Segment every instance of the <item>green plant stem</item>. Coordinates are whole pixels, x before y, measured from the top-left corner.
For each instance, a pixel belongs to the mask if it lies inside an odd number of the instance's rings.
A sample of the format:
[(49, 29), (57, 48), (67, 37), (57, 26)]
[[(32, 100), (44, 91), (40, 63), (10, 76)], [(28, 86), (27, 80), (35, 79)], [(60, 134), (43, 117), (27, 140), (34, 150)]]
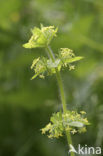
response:
[[(58, 84), (60, 90), (61, 100), (63, 108), (63, 109), (64, 114), (67, 110), (65, 96), (63, 85), (61, 76), (60, 72), (56, 69), (56, 76)], [(48, 51), (49, 57), (53, 60), (51, 61), (55, 62), (55, 57), (53, 52), (49, 46), (47, 46), (46, 49), (47, 53)], [(68, 142), (68, 147), (70, 144), (73, 145), (71, 136), (69, 131), (66, 131), (67, 140)], [(75, 156), (74, 152), (71, 152), (71, 156)]]

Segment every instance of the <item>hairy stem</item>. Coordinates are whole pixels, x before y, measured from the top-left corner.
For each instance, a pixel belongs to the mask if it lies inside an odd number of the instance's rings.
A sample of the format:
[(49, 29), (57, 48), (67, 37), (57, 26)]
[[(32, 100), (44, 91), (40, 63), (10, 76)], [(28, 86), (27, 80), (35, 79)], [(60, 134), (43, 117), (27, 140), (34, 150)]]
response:
[[(67, 110), (66, 103), (65, 95), (64, 91), (63, 84), (60, 72), (56, 69), (56, 76), (59, 88), (61, 97), (61, 100), (63, 108), (63, 109), (64, 114)], [(49, 46), (48, 47), (47, 45), (46, 50), (49, 56), (52, 60), (54, 63), (55, 61), (55, 57), (53, 52)], [(72, 139), (69, 131), (65, 131), (66, 133), (68, 143), (68, 147), (70, 144), (73, 145), (72, 143)], [(75, 156), (73, 151), (72, 153), (71, 151), (71, 156)]]

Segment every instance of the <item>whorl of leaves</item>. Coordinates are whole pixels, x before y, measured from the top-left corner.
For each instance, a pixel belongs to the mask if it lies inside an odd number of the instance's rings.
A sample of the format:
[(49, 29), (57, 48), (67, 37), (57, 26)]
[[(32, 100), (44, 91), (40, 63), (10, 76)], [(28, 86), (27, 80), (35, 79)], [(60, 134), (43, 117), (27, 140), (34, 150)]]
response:
[(83, 57), (78, 56), (78, 57), (75, 56), (72, 50), (71, 50), (67, 48), (61, 48), (59, 52), (56, 57), (54, 62), (50, 59), (45, 58), (47, 57), (41, 57), (40, 59), (40, 57), (36, 59), (34, 59), (32, 64), (31, 69), (33, 69), (35, 73), (33, 77), (31, 78), (33, 79), (37, 77), (37, 76), (41, 76), (39, 77), (44, 78), (46, 73), (47, 76), (48, 75), (52, 75), (56, 73), (56, 70), (60, 71), (62, 68), (67, 67), (68, 67), (69, 70), (71, 70), (75, 68), (73, 64), (72, 66), (72, 63), (78, 61), (82, 59)]
[(41, 47), (45, 47), (50, 44), (50, 43), (53, 38), (54, 36), (55, 38), (57, 31), (57, 27), (55, 30), (54, 26), (45, 27), (44, 28), (42, 24), (40, 29), (36, 27), (33, 27), (35, 28), (31, 30), (32, 34), (32, 35), (29, 41), (27, 42), (29, 43), (24, 44), (23, 47), (28, 48), (34, 48)]
[(84, 118), (84, 114), (87, 114), (83, 111), (82, 111), (78, 114), (77, 112), (73, 111), (67, 111), (66, 113), (62, 113), (60, 112), (54, 113), (52, 117), (50, 119), (50, 123), (45, 126), (45, 127), (41, 129), (42, 133), (43, 134), (47, 134), (49, 138), (55, 138), (53, 137), (59, 138), (57, 137), (63, 136), (63, 135), (65, 131), (65, 130), (71, 132), (73, 134), (78, 133), (76, 132), (83, 133), (81, 132), (86, 132), (86, 125), (89, 125), (89, 123), (87, 119), (88, 118)]

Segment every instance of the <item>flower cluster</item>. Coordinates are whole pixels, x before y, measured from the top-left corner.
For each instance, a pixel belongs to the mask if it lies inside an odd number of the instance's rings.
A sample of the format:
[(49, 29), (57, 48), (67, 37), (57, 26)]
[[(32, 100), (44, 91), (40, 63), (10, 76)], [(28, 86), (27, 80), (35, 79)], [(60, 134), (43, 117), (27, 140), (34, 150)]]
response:
[(42, 133), (43, 134), (47, 134), (49, 138), (55, 138), (53, 137), (59, 138), (57, 137), (63, 136), (64, 132), (67, 131), (71, 132), (73, 134), (78, 133), (76, 132), (83, 133), (81, 132), (86, 132), (86, 125), (89, 125), (89, 123), (86, 117), (85, 119), (84, 116), (86, 113), (83, 111), (82, 111), (79, 113), (78, 113), (75, 111), (67, 111), (66, 113), (58, 112), (54, 114), (53, 115), (50, 119), (50, 123), (47, 125), (46, 126), (46, 127), (41, 129)]
[(36, 27), (33, 27), (35, 28), (31, 30), (32, 34), (32, 35), (29, 41), (27, 41), (29, 42), (23, 45), (25, 48), (34, 48), (41, 47), (45, 47), (50, 44), (50, 43), (53, 38), (54, 36), (55, 38), (57, 31), (57, 27), (55, 30), (54, 26), (44, 27), (42, 26), (44, 25), (41, 25), (41, 29), (40, 29)]
[(74, 65), (70, 64), (76, 61), (78, 61), (82, 59), (84, 57), (78, 57), (80, 56), (76, 57), (73, 52), (73, 51), (67, 48), (61, 48), (58, 54), (57, 55), (57, 59), (56, 57), (54, 63), (51, 59), (47, 59), (45, 56), (45, 58), (43, 57), (35, 59), (33, 61), (31, 68), (32, 69), (34, 70), (35, 74), (32, 78), (33, 79), (37, 77), (38, 76), (40, 76), (40, 78), (44, 78), (45, 76), (45, 72), (47, 75), (51, 75), (56, 73), (56, 70), (60, 71), (63, 67), (69, 67), (69, 71), (70, 70), (74, 69)]

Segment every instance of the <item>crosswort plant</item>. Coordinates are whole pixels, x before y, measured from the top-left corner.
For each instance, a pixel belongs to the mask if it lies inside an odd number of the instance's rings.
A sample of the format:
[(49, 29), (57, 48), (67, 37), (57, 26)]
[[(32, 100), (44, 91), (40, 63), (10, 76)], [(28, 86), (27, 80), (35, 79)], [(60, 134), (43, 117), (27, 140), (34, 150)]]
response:
[[(58, 29), (53, 26), (43, 27), (45, 26), (41, 25), (41, 28), (34, 27), (31, 31), (32, 32), (32, 36), (31, 37), (27, 43), (22, 46), (25, 48), (29, 48), (27, 49), (36, 48), (42, 48), (47, 52), (47, 56), (49, 57), (39, 57), (34, 59), (32, 64), (31, 67), (31, 68), (34, 72), (32, 79), (36, 78), (37, 76), (44, 79), (46, 75), (47, 76), (50, 76), (55, 75), (57, 80), (58, 86), (59, 87), (61, 100), (62, 106), (63, 109), (59, 112), (53, 113), (53, 114), (50, 119), (50, 123), (48, 123), (45, 127), (41, 129), (42, 134), (48, 134), (46, 135), (50, 138), (57, 138), (61, 137), (65, 134), (66, 134), (68, 143), (68, 147), (69, 145), (73, 145), (72, 141), (71, 134), (86, 132), (86, 126), (89, 125), (87, 118), (85, 118), (85, 116), (86, 112), (82, 111), (78, 112), (73, 110), (73, 111), (68, 110), (66, 102), (64, 89), (62, 80), (61, 75), (60, 73), (62, 69), (67, 68), (70, 70), (76, 69), (73, 63), (82, 59), (84, 58), (80, 56), (75, 56), (75, 53), (74, 55), (73, 50), (66, 48), (60, 48), (59, 52), (55, 55), (54, 54), (50, 46), (51, 40), (56, 36)], [(71, 156), (74, 156), (74, 154), (75, 153), (71, 152)]]

